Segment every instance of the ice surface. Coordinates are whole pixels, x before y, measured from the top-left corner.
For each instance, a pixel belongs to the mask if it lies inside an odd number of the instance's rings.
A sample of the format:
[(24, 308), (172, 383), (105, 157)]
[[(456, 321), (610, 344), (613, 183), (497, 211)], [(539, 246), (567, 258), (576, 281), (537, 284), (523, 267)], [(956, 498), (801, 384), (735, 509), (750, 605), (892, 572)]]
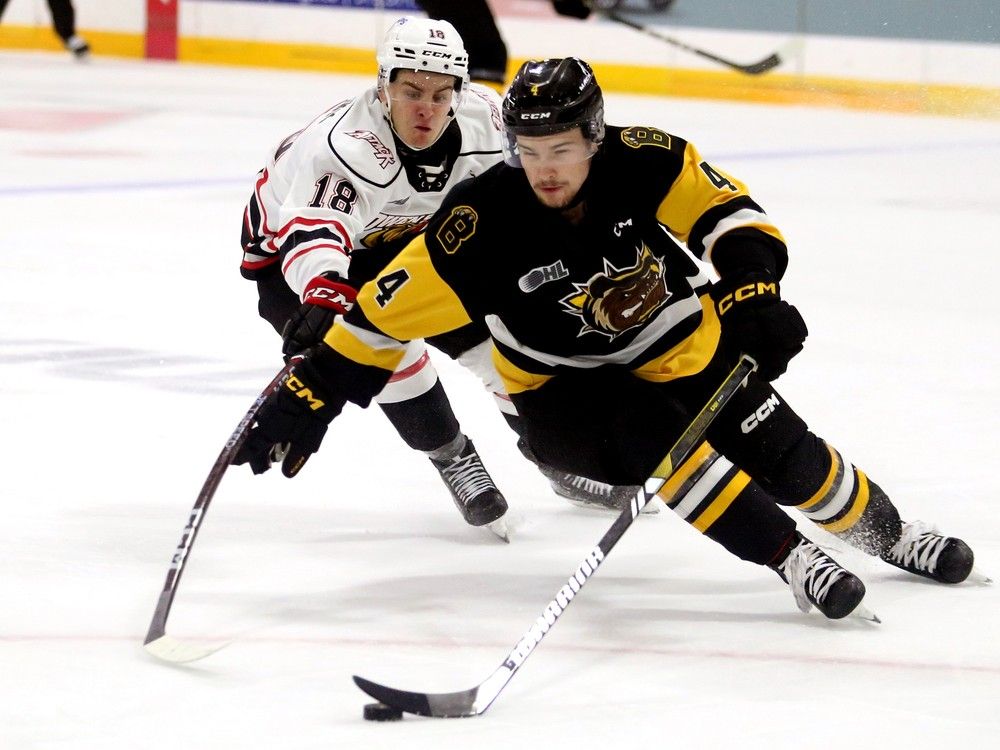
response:
[[(913, 578), (851, 550), (835, 554), (866, 581), (881, 627), (802, 615), (773, 572), (735, 560), (667, 512), (640, 518), (486, 715), (462, 721), (365, 722), (352, 673), (405, 689), (449, 691), (472, 687), (492, 672), (614, 519), (559, 500), (518, 453), (510, 433), (472, 376), (440, 357), (436, 361), (463, 422), (522, 521), (511, 546), (464, 525), (427, 460), (406, 451), (380, 413), (350, 409), (333, 426), (322, 451), (296, 481), (232, 470), (211, 505), (167, 627), (174, 636), (235, 641), (210, 659), (179, 669), (156, 662), (140, 647), (173, 551), (206, 473), (237, 421), (280, 365), (276, 336), (255, 314), (255, 288), (238, 276), (241, 210), (268, 150), (330, 104), (369, 85), (362, 78), (103, 60), (80, 66), (59, 56), (3, 53), (0, 57), (0, 394), (4, 550), (0, 557), (0, 748), (40, 749), (565, 747), (780, 748), (822, 747), (993, 748), (1000, 725), (1000, 587), (964, 585), (951, 589)], [(997, 285), (1000, 242), (1000, 129), (997, 122), (609, 95), (609, 121), (656, 124), (696, 142), (706, 160), (744, 179), (790, 241), (791, 267), (782, 289), (810, 324), (810, 342), (778, 387), (810, 424), (891, 493), (908, 518), (922, 518), (970, 541), (985, 572), (1000, 575), (996, 453), (1000, 440)]]

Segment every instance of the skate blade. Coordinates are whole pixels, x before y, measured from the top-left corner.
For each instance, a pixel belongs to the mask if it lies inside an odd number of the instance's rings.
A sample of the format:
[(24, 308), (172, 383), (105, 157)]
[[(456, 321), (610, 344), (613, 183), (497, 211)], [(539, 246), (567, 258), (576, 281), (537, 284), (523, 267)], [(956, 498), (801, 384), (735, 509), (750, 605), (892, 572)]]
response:
[[(597, 502), (582, 500), (559, 493), (555, 493), (564, 499), (572, 505), (579, 508), (590, 510), (602, 511), (620, 515), (625, 506), (619, 507), (612, 505), (608, 505)], [(649, 502), (640, 512), (640, 515), (654, 515), (660, 513), (660, 507), (655, 499)]]
[(500, 517), (500, 518), (486, 525), (486, 527), (498, 538), (505, 543), (510, 543), (510, 530), (507, 524), (505, 515)]
[(977, 568), (973, 568), (966, 580), (975, 583), (983, 585), (992, 585), (993, 580)]
[(850, 614), (849, 617), (859, 619), (870, 622), (874, 624), (881, 624), (881, 619), (870, 609), (863, 603), (860, 603)]

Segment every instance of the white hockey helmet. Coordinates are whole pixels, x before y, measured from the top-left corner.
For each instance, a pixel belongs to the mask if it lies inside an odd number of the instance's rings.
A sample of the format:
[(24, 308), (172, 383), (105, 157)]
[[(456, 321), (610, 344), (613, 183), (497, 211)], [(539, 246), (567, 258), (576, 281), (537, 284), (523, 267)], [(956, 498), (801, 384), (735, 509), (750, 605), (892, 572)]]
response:
[(390, 120), (390, 101), (387, 88), (394, 72), (401, 69), (437, 73), (455, 77), (455, 92), (449, 117), (453, 118), (464, 97), (469, 85), (468, 58), (462, 39), (454, 27), (447, 21), (413, 17), (402, 17), (390, 26), (377, 50), (378, 76), (378, 87), (386, 117)]

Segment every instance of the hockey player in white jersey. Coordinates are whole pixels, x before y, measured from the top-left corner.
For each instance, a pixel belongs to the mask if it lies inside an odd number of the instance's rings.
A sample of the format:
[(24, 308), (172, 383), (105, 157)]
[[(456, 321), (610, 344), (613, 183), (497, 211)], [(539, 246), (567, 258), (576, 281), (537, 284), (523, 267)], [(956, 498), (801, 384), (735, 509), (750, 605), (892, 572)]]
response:
[[(461, 38), (448, 22), (404, 17), (391, 26), (377, 52), (378, 84), (355, 98), (338, 103), (279, 144), (259, 174), (243, 220), (243, 276), (258, 283), (260, 313), (284, 338), (283, 353), (287, 357), (317, 345), (337, 315), (351, 309), (356, 289), (374, 277), (425, 224), (454, 184), (484, 171), (502, 159), (499, 102), (492, 90), (469, 83), (467, 57)], [(501, 518), (508, 507), (482, 462), (471, 440), (462, 432), (422, 340), (414, 343), (377, 401), (408, 446), (426, 453), (444, 480), (465, 520), (475, 526), (490, 524), (503, 535)], [(517, 415), (491, 363), (487, 329), (479, 320), (462, 329), (428, 341), (475, 372), (493, 393), (501, 411), (516, 431)], [(558, 493), (581, 502), (612, 502), (615, 488), (540, 466)]]

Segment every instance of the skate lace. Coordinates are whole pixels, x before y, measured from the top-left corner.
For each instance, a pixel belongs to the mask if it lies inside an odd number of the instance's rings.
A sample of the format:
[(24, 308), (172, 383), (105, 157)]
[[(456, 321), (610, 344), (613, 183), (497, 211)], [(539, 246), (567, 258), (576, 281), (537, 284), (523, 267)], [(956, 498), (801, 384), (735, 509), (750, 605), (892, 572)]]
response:
[(479, 458), (477, 453), (473, 452), (467, 455), (455, 458), (449, 465), (442, 468), (441, 472), (463, 505), (467, 505), (471, 499), (480, 493), (494, 488), (493, 482)]
[(601, 498), (610, 498), (612, 494), (612, 486), (580, 475), (567, 474), (568, 483), (571, 487), (591, 494)]
[(824, 602), (827, 594), (832, 586), (847, 572), (818, 548), (813, 542), (801, 541), (791, 552), (779, 568), (792, 590), (797, 605), (802, 612), (808, 612), (813, 602)]
[(947, 538), (937, 533), (936, 529), (919, 521), (904, 524), (900, 540), (891, 548), (887, 556), (900, 565), (932, 573), (935, 571), (939, 557), (947, 542)]

